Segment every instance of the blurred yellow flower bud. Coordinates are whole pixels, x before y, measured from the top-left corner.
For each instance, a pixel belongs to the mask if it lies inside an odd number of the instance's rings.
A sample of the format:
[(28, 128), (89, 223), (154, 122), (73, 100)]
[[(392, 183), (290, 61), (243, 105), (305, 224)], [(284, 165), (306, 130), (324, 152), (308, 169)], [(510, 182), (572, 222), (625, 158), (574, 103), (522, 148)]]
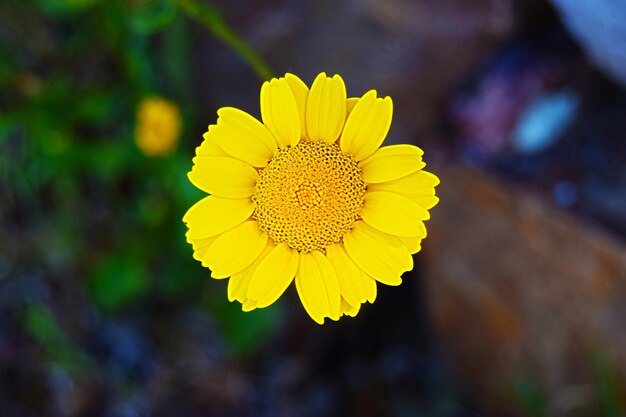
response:
[(181, 123), (181, 118), (180, 111), (177, 105), (173, 102), (160, 97), (153, 96), (143, 99), (138, 106), (135, 134), (136, 144), (145, 156), (161, 156), (169, 154), (174, 151), (180, 139)]

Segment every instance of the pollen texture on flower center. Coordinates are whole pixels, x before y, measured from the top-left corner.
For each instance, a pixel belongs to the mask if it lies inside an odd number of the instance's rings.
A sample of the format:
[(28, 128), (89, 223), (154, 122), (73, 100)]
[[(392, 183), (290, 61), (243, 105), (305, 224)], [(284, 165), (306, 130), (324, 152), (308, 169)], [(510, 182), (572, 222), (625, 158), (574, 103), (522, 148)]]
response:
[(338, 145), (303, 140), (298, 145), (280, 150), (260, 173), (253, 197), (256, 207), (254, 216), (262, 230), (266, 231), (275, 243), (285, 243), (290, 247), (301, 252), (316, 250), (324, 252), (327, 246), (339, 242), (359, 218), (358, 214), (362, 206), (366, 189), (357, 163), (341, 151)]

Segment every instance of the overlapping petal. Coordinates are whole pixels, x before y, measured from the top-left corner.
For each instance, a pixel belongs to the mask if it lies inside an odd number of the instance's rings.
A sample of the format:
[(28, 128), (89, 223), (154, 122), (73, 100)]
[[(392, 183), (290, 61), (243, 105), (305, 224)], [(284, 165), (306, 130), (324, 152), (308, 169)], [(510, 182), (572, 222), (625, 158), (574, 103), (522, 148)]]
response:
[(367, 192), (364, 198), (364, 204), (360, 214), (363, 220), (371, 226), (383, 232), (397, 236), (422, 237), (426, 236), (426, 231), (423, 221), (429, 219), (430, 216), (428, 211), (408, 198), (396, 193), (384, 191)]
[(340, 145), (343, 152), (352, 156), (354, 160), (361, 161), (372, 155), (380, 146), (383, 142), (387, 134), (391, 124), (393, 109), (392, 101), (390, 97), (378, 98), (375, 90), (370, 90), (356, 103), (349, 116), (346, 121), (344, 129), (340, 139)]
[(274, 136), (280, 148), (296, 145), (300, 139), (301, 135), (301, 117), (297, 103), (288, 81), (284, 78), (268, 80), (262, 85), (260, 97), (260, 104), (262, 119), (264, 124)]
[(314, 81), (308, 95), (305, 113), (306, 115), (306, 125), (309, 138), (314, 141), (324, 141), (328, 143), (332, 143), (336, 141), (343, 129), (346, 116), (346, 112), (347, 98), (345, 85), (343, 80), (338, 74), (328, 78), (325, 73), (320, 73)]
[(352, 306), (357, 306), (367, 301), (373, 302), (376, 296), (376, 285), (375, 280), (368, 276), (355, 265), (346, 252), (343, 244), (339, 243), (327, 247), (326, 256), (336, 272), (342, 297)]
[(296, 277), (296, 288), (304, 308), (314, 321), (320, 324), (324, 324), (324, 319), (328, 317), (334, 320), (338, 320), (340, 316), (341, 295), (338, 281), (334, 270), (327, 257), (318, 251), (314, 251), (307, 253), (300, 253), (300, 258), (298, 270)]
[(308, 135), (306, 127), (306, 105), (309, 93), (309, 89), (305, 83), (298, 77), (291, 73), (287, 73), (284, 78), (288, 84), (291, 89), (295, 99), (300, 117), (301, 137), (308, 139)]
[(376, 231), (367, 226), (363, 221), (358, 221), (352, 230), (344, 236), (344, 244), (346, 251), (354, 263), (367, 274), (383, 284), (390, 285), (400, 285), (402, 281), (400, 277), (402, 273), (413, 268), (413, 263), (411, 255), (405, 245), (396, 238)]
[(351, 317), (355, 317), (358, 313), (360, 309), (360, 304), (353, 306), (350, 304), (342, 297), (341, 301), (340, 310), (341, 316), (346, 315)]
[(421, 243), (424, 237), (414, 237), (398, 236), (398, 238), (405, 246), (409, 251), (411, 254), (415, 254), (421, 250)]
[(208, 127), (208, 131), (203, 134), (204, 139), (199, 147), (196, 148), (196, 155), (211, 156), (228, 156), (217, 144), (214, 137), (213, 130), (217, 125), (211, 125)]
[(405, 196), (424, 209), (429, 210), (439, 202), (439, 198), (435, 194), (435, 187), (439, 184), (439, 180), (435, 175), (422, 170), (418, 171), (398, 179), (386, 182), (371, 184), (368, 185), (368, 191), (374, 192), (381, 191), (391, 192)]
[(390, 181), (374, 184), (368, 187), (368, 189), (379, 191), (390, 191), (408, 195), (434, 195), (435, 191), (435, 188), (440, 182), (438, 178), (430, 172), (420, 170), (413, 173)]
[(402, 145), (392, 145), (380, 148), (371, 156), (360, 163), (363, 179), (367, 184), (387, 182), (404, 177), (417, 171), (425, 166), (422, 160), (423, 151), (418, 147), (411, 145), (404, 144)]
[(249, 197), (253, 194), (255, 185), (258, 179), (258, 173), (252, 166), (240, 160), (228, 157), (220, 156), (210, 156), (200, 155), (193, 159), (194, 165), (191, 172), (188, 175), (190, 181), (198, 188), (206, 192), (220, 197), (231, 198), (242, 198)]
[(206, 253), (211, 245), (216, 240), (217, 236), (212, 237), (199, 239), (188, 239), (188, 242), (192, 245), (193, 251), (193, 258), (201, 262), (206, 267), (204, 260)]
[(347, 99), (346, 112), (346, 119), (347, 119), (357, 103), (359, 102), (360, 98), (361, 97), (351, 97)]
[(218, 236), (216, 240), (211, 244), (205, 255), (205, 262), (212, 271), (211, 276), (214, 278), (220, 278), (229, 277), (251, 265), (264, 249), (266, 245), (268, 237), (266, 233), (260, 230), (256, 221), (246, 221), (238, 226)]
[(259, 256), (254, 260), (252, 264), (240, 272), (233, 274), (228, 283), (228, 290), (227, 292), (228, 300), (231, 301), (237, 300), (244, 305), (247, 299), (247, 289), (254, 272), (260, 263), (264, 260), (265, 256), (271, 252), (276, 246), (269, 238), (265, 247)]
[(252, 275), (247, 291), (246, 304), (252, 305), (256, 308), (262, 308), (270, 305), (276, 301), (282, 294), (293, 280), (296, 274), (299, 262), (299, 257), (298, 252), (292, 249), (284, 243), (281, 243), (268, 254), (264, 258), (260, 263)]
[(191, 239), (198, 239), (211, 237), (226, 231), (238, 225), (248, 219), (252, 214), (254, 210), (254, 205), (249, 198), (237, 199), (230, 199), (214, 196), (208, 196), (201, 200), (190, 208), (185, 215), (183, 219), (189, 229), (186, 236)]
[(412, 197), (412, 200), (422, 207), (427, 210), (429, 210), (439, 203), (439, 199), (437, 196), (432, 195), (430, 196), (416, 196)]
[(255, 167), (264, 167), (273, 155), (277, 153), (278, 147), (277, 143), (270, 131), (261, 123), (256, 119), (247, 113), (235, 108), (227, 107), (218, 110), (218, 121), (216, 126), (208, 132), (213, 136), (215, 141), (220, 148), (229, 155), (233, 157), (241, 160)]

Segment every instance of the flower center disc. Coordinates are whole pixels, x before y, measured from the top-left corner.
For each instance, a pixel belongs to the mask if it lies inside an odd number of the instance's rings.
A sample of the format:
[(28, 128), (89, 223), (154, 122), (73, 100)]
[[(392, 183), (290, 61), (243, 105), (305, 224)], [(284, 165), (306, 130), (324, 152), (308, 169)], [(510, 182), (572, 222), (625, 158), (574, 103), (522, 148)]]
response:
[(262, 229), (277, 243), (285, 243), (293, 249), (303, 252), (315, 250), (324, 251), (327, 246), (341, 241), (343, 235), (351, 229), (358, 218), (366, 189), (357, 163), (348, 156), (342, 153), (338, 145), (303, 140), (298, 145), (280, 150), (260, 172), (253, 199), (256, 204), (255, 218)]

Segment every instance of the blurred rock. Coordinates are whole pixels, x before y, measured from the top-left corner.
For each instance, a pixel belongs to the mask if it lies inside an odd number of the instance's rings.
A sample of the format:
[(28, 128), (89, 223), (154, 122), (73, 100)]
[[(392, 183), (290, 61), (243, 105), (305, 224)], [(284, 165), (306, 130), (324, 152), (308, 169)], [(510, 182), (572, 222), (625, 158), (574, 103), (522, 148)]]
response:
[(626, 334), (623, 327), (626, 317), (626, 246), (553, 208), (534, 196), (469, 169), (454, 167), (439, 170), (441, 203), (434, 212), (425, 253), (428, 298), (436, 331), (454, 371), (469, 390), (486, 409), (495, 413), (515, 410), (513, 386), (517, 378), (529, 378), (551, 395), (573, 386), (590, 383), (590, 357), (598, 349), (606, 351), (622, 374), (626, 374)]
[(622, 0), (605, 0), (592, 2), (585, 0), (550, 0), (560, 13), (565, 24), (582, 45), (586, 52), (598, 66), (614, 79), (626, 86), (626, 24), (626, 3)]

